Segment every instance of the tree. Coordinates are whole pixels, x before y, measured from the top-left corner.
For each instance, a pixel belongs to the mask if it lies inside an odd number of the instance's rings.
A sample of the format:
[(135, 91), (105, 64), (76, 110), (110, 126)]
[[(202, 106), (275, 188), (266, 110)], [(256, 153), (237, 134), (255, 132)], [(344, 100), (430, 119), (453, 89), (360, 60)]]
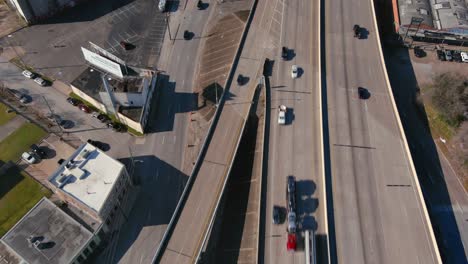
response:
[(432, 101), (436, 107), (443, 116), (451, 125), (458, 126), (465, 119), (464, 115), (468, 110), (468, 79), (458, 74), (450, 73), (441, 73), (443, 74), (436, 75), (433, 80), (433, 88)]

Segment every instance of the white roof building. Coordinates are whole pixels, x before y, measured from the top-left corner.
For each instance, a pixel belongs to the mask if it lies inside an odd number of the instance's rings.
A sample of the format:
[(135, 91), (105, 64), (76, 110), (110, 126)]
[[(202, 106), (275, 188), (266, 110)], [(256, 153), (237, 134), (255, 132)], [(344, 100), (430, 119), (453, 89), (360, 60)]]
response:
[[(76, 152), (57, 169), (54, 174), (49, 177), (49, 183), (55, 187), (54, 190), (59, 194), (68, 196), (79, 202), (77, 205), (82, 208), (84, 206), (89, 209), (88, 213), (102, 220), (106, 219), (108, 213), (113, 207), (115, 195), (122, 186), (130, 180), (124, 165), (90, 144), (82, 144), (76, 151)], [(75, 202), (65, 197), (61, 197), (68, 202)]]

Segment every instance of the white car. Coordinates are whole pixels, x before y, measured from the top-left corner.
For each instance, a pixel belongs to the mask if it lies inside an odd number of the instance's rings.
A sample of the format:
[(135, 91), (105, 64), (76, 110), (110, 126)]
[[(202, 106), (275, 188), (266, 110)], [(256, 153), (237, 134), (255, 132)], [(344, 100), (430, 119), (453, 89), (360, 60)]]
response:
[(466, 52), (461, 52), (461, 56), (462, 62), (463, 62), (467, 63), (468, 61), (468, 53)]
[(24, 76), (30, 79), (33, 79), (35, 76), (35, 74), (27, 70), (24, 70), (22, 73)]
[(298, 66), (296, 65), (292, 65), (291, 71), (291, 75), (293, 79), (297, 78), (298, 76)]
[(29, 152), (24, 152), (21, 157), (22, 157), (22, 159), (26, 162), (30, 164), (33, 164), (37, 162), (37, 159), (35, 155), (33, 154), (35, 153)]
[(164, 12), (166, 9), (166, 0), (159, 0), (158, 9), (162, 12)]
[(286, 117), (287, 107), (284, 105), (280, 105), (278, 108), (278, 124), (283, 125), (287, 124), (286, 123)]
[(46, 81), (39, 77), (38, 77), (34, 79), (34, 83), (35, 82), (40, 85), (43, 86), (47, 85), (46, 84)]

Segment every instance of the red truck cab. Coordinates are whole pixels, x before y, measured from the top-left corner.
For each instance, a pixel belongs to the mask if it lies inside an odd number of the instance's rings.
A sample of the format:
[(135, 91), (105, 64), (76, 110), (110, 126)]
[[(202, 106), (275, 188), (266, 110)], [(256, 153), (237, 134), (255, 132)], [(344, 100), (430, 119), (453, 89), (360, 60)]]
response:
[(290, 251), (295, 251), (296, 249), (296, 234), (290, 233), (288, 234), (287, 243), (287, 250)]

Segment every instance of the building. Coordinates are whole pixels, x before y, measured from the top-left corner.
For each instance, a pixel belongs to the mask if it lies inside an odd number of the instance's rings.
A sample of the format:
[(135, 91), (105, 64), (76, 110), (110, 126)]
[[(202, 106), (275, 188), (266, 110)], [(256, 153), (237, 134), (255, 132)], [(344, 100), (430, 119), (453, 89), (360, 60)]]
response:
[[(79, 223), (59, 208), (47, 198), (43, 198), (12, 228), (0, 239), (1, 243), (12, 253), (20, 259), (20, 263), (39, 264), (66, 264), (71, 263), (75, 264), (82, 263), (97, 247), (101, 240), (97, 234), (92, 232)], [(18, 261), (15, 257), (14, 261)]]
[(82, 2), (87, 0), (62, 0), (58, 1), (38, 0), (7, 0), (6, 3), (16, 10), (21, 17), (29, 24), (35, 23), (46, 19), (66, 9), (71, 8)]
[(426, 41), (459, 45), (464, 45), (468, 44), (468, 0), (414, 0), (410, 1), (406, 0), (392, 0), (393, 4), (393, 12), (395, 27), (395, 31), (402, 35), (407, 35), (418, 40)]
[(71, 84), (71, 88), (73, 92), (94, 106), (102, 112), (116, 116), (120, 122), (137, 131), (143, 134), (149, 117), (151, 104), (155, 89), (157, 80), (157, 76), (150, 71), (140, 71), (134, 68), (127, 68), (133, 73), (125, 75), (121, 79), (117, 76), (104, 73), (104, 70), (99, 70), (91, 68), (86, 68)]
[(110, 231), (114, 219), (117, 214), (126, 214), (121, 205), (128, 195), (133, 185), (124, 165), (118, 161), (110, 157), (92, 145), (87, 143), (82, 145), (65, 161), (60, 166), (49, 178), (48, 182), (53, 192), (57, 194), (63, 201), (79, 209), (79, 211), (85, 213), (80, 218), (90, 217), (92, 220), (86, 221), (97, 234), (102, 230), (106, 233)]

